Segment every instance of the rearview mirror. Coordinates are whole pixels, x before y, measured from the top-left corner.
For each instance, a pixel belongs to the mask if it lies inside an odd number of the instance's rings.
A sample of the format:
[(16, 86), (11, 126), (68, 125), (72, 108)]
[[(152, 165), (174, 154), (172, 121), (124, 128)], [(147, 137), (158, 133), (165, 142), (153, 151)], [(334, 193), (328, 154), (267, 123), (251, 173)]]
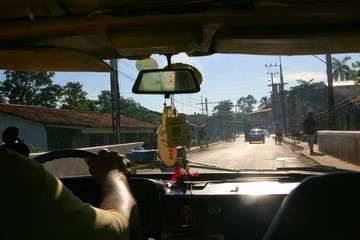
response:
[(200, 91), (200, 87), (194, 73), (191, 69), (185, 68), (174, 68), (172, 69), (162, 69), (144, 70), (140, 71), (140, 72), (132, 89), (133, 93), (140, 94), (166, 94), (164, 95), (187, 93), (195, 93)]

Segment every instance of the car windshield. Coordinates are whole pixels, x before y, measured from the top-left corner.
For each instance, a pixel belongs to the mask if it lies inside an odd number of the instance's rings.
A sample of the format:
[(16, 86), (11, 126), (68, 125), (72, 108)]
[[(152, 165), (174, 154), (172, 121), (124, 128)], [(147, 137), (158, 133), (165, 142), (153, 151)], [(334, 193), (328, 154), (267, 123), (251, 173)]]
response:
[[(201, 72), (203, 80), (200, 93), (191, 94), (176, 94), (167, 99), (162, 95), (137, 95), (130, 92), (139, 71), (139, 61), (121, 59), (117, 61), (118, 68), (120, 125), (120, 147), (115, 148), (131, 159), (136, 174), (173, 172), (180, 165), (168, 166), (160, 160), (157, 143), (164, 105), (172, 106), (185, 117), (187, 142), (182, 158), (187, 158), (192, 171), (204, 172), (258, 170), (271, 170), (290, 167), (308, 167), (320, 165), (334, 165), (341, 168), (348, 168), (357, 170), (357, 166), (343, 159), (337, 163), (327, 159), (340, 159), (325, 154), (327, 144), (319, 134), (314, 136), (315, 143), (314, 152), (310, 154), (307, 138), (303, 123), (309, 111), (313, 112), (317, 131), (333, 129), (343, 131), (359, 130), (359, 102), (360, 88), (354, 75), (359, 66), (360, 54), (332, 54), (333, 74), (334, 105), (329, 112), (327, 66), (324, 62), (326, 56), (272, 56), (216, 54), (204, 57), (189, 57), (185, 54), (173, 55), (172, 62), (186, 63), (195, 67)], [(8, 70), (1, 73), (1, 103), (2, 125), (19, 127), (19, 138), (29, 147), (32, 156), (48, 151), (63, 149), (78, 148), (95, 151), (104, 147), (113, 149), (112, 145), (117, 145), (112, 124), (111, 73), (22, 72)], [(87, 175), (86, 167), (80, 160), (75, 164), (68, 158), (45, 163), (49, 169), (59, 176)], [(248, 137), (250, 133), (261, 133), (266, 130), (264, 143), (250, 144)], [(161, 55), (153, 55), (152, 58), (160, 69), (167, 65), (166, 58)], [(19, 84), (16, 79), (39, 78), (47, 80), (41, 83), (31, 80), (24, 84)], [(282, 130), (283, 140), (281, 144), (276, 144), (275, 138), (278, 127)], [(325, 138), (338, 138), (334, 134)], [(178, 156), (183, 153), (178, 146)], [(335, 117), (330, 121), (329, 114)]]
[(251, 130), (250, 133), (263, 133), (263, 131), (259, 129), (255, 129), (257, 130)]
[[(358, 29), (360, 3), (356, 1), (194, 1), (131, 1), (30, 1), (5, 1), (1, 4), (0, 69), (0, 133), (10, 128), (10, 140), (17, 144), (24, 143), (32, 158), (50, 152), (67, 149), (80, 149), (95, 153), (104, 147), (123, 154), (131, 161), (134, 174), (173, 173), (177, 167), (186, 171), (203, 173), (209, 172), (272, 171), (283, 169), (301, 169), (322, 166), (359, 170), (360, 92), (360, 37)], [(44, 166), (58, 177), (88, 175), (88, 168), (82, 159), (68, 158), (45, 162)], [(3, 143), (10, 141), (8, 134), (3, 134)], [(146, 81), (134, 87), (136, 79)], [(261, 134), (249, 134), (254, 129)]]

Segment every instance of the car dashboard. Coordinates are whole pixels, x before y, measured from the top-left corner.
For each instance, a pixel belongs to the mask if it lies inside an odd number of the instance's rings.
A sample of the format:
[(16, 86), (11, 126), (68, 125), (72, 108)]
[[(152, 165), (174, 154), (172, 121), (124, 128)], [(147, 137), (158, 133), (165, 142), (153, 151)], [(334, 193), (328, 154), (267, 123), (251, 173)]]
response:
[[(171, 174), (160, 174), (134, 175), (130, 181), (130, 188), (138, 204), (142, 228), (142, 238), (147, 239), (240, 239), (262, 239), (272, 220), (278, 211), (285, 198), (301, 181), (311, 175), (305, 174), (228, 173), (214, 174), (206, 173), (201, 175), (197, 180), (179, 186), (170, 181)], [(62, 182), (77, 196), (82, 200), (98, 207), (101, 200), (101, 188), (90, 176), (79, 177), (61, 178)]]

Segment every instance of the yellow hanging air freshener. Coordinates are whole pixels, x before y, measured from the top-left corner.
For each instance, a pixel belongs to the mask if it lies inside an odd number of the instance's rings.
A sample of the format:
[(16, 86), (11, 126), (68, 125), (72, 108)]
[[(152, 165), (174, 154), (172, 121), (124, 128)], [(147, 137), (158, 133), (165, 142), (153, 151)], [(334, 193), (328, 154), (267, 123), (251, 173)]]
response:
[(174, 112), (174, 110), (170, 107), (165, 106), (163, 112), (163, 124), (158, 128), (157, 135), (157, 145), (160, 158), (165, 165), (169, 167), (173, 166), (176, 162), (177, 158), (177, 148), (175, 147), (169, 147), (168, 144), (167, 138), (166, 123), (166, 119), (169, 117), (173, 116)]
[(170, 117), (166, 118), (166, 120), (167, 142), (169, 147), (184, 146), (188, 145), (187, 144), (186, 127), (186, 123), (184, 115), (180, 115), (176, 117)]

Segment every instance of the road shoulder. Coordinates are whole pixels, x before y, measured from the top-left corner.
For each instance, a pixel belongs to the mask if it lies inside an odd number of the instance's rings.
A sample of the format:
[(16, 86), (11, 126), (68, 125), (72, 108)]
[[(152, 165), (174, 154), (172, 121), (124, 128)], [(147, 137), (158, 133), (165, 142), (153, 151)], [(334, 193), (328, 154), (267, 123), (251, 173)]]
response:
[[(329, 155), (324, 154), (319, 151), (318, 146), (316, 143), (314, 146), (314, 153), (310, 154), (310, 151), (308, 146), (306, 142), (299, 142), (301, 143), (296, 143), (294, 144), (302, 148), (301, 152), (299, 153), (303, 156), (311, 159), (322, 165), (333, 166), (340, 169), (347, 169), (351, 170), (360, 171), (360, 166), (347, 162)], [(289, 144), (293, 144), (291, 138), (285, 136), (284, 141)]]

